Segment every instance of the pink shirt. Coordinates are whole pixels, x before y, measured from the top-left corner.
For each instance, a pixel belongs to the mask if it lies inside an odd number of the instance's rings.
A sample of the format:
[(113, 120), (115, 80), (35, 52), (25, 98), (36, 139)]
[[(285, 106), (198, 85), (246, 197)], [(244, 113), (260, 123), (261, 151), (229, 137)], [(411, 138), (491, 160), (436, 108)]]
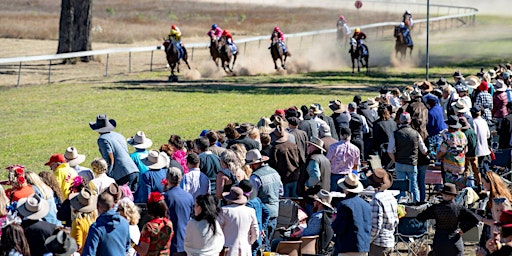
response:
[(327, 158), (331, 164), (331, 174), (349, 174), (355, 165), (360, 165), (360, 150), (353, 144), (348, 141), (342, 140), (336, 143), (335, 143), (330, 146), (327, 154)]
[(220, 38), (222, 34), (223, 30), (219, 27), (215, 28), (217, 29), (212, 29), (206, 34), (211, 37), (212, 37), (212, 35), (217, 38)]

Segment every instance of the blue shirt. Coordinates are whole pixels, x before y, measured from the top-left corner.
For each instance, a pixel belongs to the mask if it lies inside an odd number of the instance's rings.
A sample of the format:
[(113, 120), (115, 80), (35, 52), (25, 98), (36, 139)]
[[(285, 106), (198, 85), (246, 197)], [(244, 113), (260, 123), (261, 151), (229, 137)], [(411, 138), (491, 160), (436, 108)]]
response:
[(194, 200), (192, 197), (192, 195), (185, 191), (179, 186), (174, 186), (164, 193), (165, 201), (169, 209), (169, 217), (173, 225), (174, 233), (171, 242), (171, 254), (177, 252), (184, 252), (184, 242), (186, 227), (190, 219), (194, 204)]
[(142, 174), (143, 174), (149, 170), (149, 169), (142, 161), (142, 159), (147, 157), (148, 153), (149, 152), (145, 149), (136, 149), (136, 151), (130, 154), (131, 159), (133, 160), (139, 171), (139, 181), (141, 178)]
[(372, 220), (370, 204), (365, 201), (356, 194), (351, 194), (349, 193), (346, 198), (340, 201), (337, 208), (337, 214), (336, 218), (332, 224), (332, 227), (336, 235), (335, 247), (337, 252), (341, 253), (348, 252), (368, 252), (370, 245), (370, 235)]
[(91, 225), (87, 236), (82, 254), (83, 256), (94, 255), (125, 255), (130, 247), (130, 240), (129, 225), (128, 221), (113, 209), (112, 209), (102, 214), (97, 218), (96, 222)]
[[(267, 230), (267, 226), (270, 219), (270, 212), (268, 208), (263, 203), (260, 198), (256, 197), (246, 202), (246, 206), (254, 209), (256, 214), (256, 218), (258, 222), (258, 226), (260, 231), (263, 230)], [(261, 238), (261, 234), (262, 233), (258, 234), (258, 240), (262, 239)]]
[(302, 232), (302, 236), (309, 236), (320, 235), (321, 231), (323, 214), (323, 210), (314, 213), (311, 215), (308, 221), (307, 226)]
[(200, 195), (210, 194), (211, 186), (209, 178), (203, 173), (201, 172), (199, 168), (194, 168), (189, 170), (188, 174), (185, 174), (180, 184), (181, 188), (192, 195), (194, 200)]
[(140, 181), (134, 196), (134, 203), (146, 203), (151, 192), (158, 192), (163, 193), (164, 186), (161, 181), (166, 178), (167, 168), (163, 168), (159, 170), (150, 170), (142, 175), (140, 176), (142, 177)]
[[(108, 176), (113, 177), (116, 181), (134, 172), (138, 172), (139, 171), (137, 167), (131, 158), (128, 152), (127, 144), (126, 140), (124, 136), (118, 133), (114, 132), (110, 132), (101, 134), (97, 141), (98, 146), (102, 157), (106, 160), (108, 164), (108, 168), (107, 172)], [(114, 158), (114, 163), (111, 164), (109, 154), (112, 153)]]
[(428, 120), (426, 126), (427, 131), (429, 136), (432, 136), (437, 135), (443, 130), (447, 129), (447, 125), (444, 121), (443, 111), (442, 107), (438, 104), (435, 105), (435, 106), (428, 110)]

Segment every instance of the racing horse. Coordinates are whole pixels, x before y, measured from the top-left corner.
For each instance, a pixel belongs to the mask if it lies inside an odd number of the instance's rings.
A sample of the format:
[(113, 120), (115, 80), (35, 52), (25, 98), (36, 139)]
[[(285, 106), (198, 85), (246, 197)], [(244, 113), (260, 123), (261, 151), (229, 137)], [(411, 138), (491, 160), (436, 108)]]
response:
[(228, 40), (226, 36), (222, 36), (219, 41), (218, 44), (219, 48), (218, 46), (221, 61), (221, 65), (225, 72), (229, 72), (227, 71), (233, 72), (234, 65), (236, 61), (238, 52), (234, 54), (233, 53), (228, 43)]
[(217, 38), (213, 36), (212, 36), (210, 41), (210, 45), (209, 48), (211, 57), (217, 67), (219, 66), (218, 61), (219, 57), (220, 59), (219, 43)]
[[(165, 48), (166, 56), (167, 61), (171, 69), (171, 74), (169, 77), (169, 81), (173, 82), (177, 82), (178, 80), (177, 76), (175, 75), (174, 70), (176, 68), (178, 73), (181, 71), (179, 70), (180, 60), (178, 50), (174, 42), (170, 42), (169, 40), (166, 40), (163, 44)], [(183, 46), (183, 54), (182, 58), (186, 65), (187, 65), (188, 69), (191, 69), (189, 64), (188, 62), (188, 58), (186, 49)]]
[(350, 48), (349, 52), (351, 56), (352, 66), (352, 74), (354, 74), (355, 64), (357, 61), (357, 69), (359, 73), (360, 71), (360, 67), (366, 67), (366, 74), (369, 74), (368, 67), (369, 51), (367, 46), (365, 44), (361, 44), (359, 48), (356, 39), (352, 38), (350, 40)]
[(282, 46), (277, 31), (272, 33), (270, 50), (271, 54), (275, 67), (276, 70), (280, 69), (277, 65), (277, 60), (279, 59), (281, 63), (281, 67), (286, 70), (286, 60), (288, 56), (292, 56), (288, 50), (285, 54)]
[(400, 26), (395, 26), (394, 35), (396, 39), (395, 46), (395, 57), (398, 57), (398, 53), (402, 54), (401, 55), (401, 59), (403, 59), (407, 54), (407, 48), (410, 48), (409, 55), (412, 56), (412, 51), (414, 46), (413, 44), (409, 45), (405, 42), (405, 39), (401, 31), (401, 30)]

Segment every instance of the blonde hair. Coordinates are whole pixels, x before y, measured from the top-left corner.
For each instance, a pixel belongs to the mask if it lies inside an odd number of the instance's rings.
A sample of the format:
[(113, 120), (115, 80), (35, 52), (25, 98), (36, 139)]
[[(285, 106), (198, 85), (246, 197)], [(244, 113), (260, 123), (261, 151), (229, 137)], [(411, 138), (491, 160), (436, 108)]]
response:
[[(229, 148), (235, 153), (239, 160), (241, 165), (241, 168), (246, 174), (248, 178), (252, 173), (252, 169), (247, 165), (245, 165), (245, 158), (247, 151), (247, 150), (243, 144), (236, 143), (238, 144), (234, 144)], [(252, 129), (255, 130), (257, 129)]]
[(122, 215), (127, 219), (130, 225), (137, 225), (140, 219), (140, 216), (139, 207), (135, 205), (132, 201), (126, 198), (124, 198), (119, 201), (118, 206), (118, 211), (122, 211), (123, 213)]
[(53, 191), (36, 173), (31, 171), (27, 171), (26, 173), (25, 171), (25, 177), (27, 178), (27, 182), (31, 185), (37, 187), (41, 194), (43, 198), (44, 199), (48, 200), (49, 199), (53, 199), (53, 195), (54, 195)]
[(242, 165), (240, 160), (236, 153), (232, 150), (228, 149), (223, 152), (222, 152), (220, 156), (220, 160), (225, 163), (225, 164), (232, 174), (236, 175), (239, 170), (241, 169)]
[(2, 185), (0, 185), (0, 216), (6, 216), (8, 212), (7, 211), (7, 207), (9, 204), (10, 203), (8, 197), (7, 197), (4, 189)]
[(94, 173), (97, 174), (102, 174), (106, 172), (108, 168), (107, 162), (104, 159), (100, 158), (95, 158), (91, 163), (91, 167)]

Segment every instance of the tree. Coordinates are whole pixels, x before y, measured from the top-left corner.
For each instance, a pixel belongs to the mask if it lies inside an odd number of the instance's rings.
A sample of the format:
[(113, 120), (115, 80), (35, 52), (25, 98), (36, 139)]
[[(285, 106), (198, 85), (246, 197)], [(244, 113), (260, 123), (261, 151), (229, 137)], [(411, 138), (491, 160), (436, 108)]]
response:
[[(59, 28), (59, 43), (57, 53), (77, 52), (82, 51), (88, 51), (92, 49), (92, 8), (93, 0), (62, 0), (61, 7), (61, 14)], [(92, 60), (92, 56), (86, 56), (81, 58), (81, 61), (87, 62)]]

